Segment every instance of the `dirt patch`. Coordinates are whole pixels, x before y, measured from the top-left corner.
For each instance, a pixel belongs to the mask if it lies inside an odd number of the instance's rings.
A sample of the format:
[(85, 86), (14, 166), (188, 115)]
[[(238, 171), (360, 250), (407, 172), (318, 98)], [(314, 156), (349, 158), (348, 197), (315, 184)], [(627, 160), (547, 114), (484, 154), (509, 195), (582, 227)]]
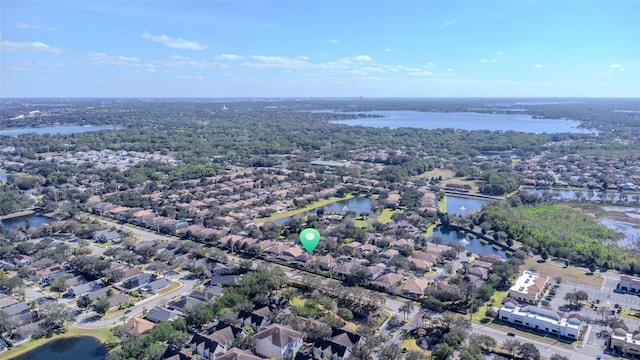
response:
[(525, 262), (521, 267), (521, 270), (533, 270), (539, 273), (545, 273), (552, 277), (556, 278), (560, 277), (564, 280), (573, 281), (584, 284), (597, 287), (601, 287), (604, 281), (603, 277), (598, 274), (588, 275), (586, 271), (584, 270), (572, 267), (565, 267), (562, 265), (547, 261), (548, 262), (538, 263), (536, 258), (527, 258)]

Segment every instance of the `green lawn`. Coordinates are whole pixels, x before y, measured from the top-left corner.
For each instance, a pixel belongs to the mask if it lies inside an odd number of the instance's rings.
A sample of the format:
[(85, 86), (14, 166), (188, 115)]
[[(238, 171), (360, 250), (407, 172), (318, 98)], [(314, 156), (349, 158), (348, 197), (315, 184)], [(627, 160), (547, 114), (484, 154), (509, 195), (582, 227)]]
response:
[(401, 211), (399, 210), (394, 210), (386, 208), (385, 208), (379, 216), (378, 215), (377, 221), (383, 224), (385, 224), (391, 221), (391, 218), (393, 214), (398, 213)]
[[(503, 300), (507, 297), (509, 292), (507, 289), (503, 291), (496, 291), (492, 297), (495, 301), (490, 305), (497, 308), (501, 307)], [(486, 311), (489, 307), (488, 303), (485, 303), (482, 307), (478, 308), (478, 309), (473, 315), (473, 322), (478, 323), (482, 320), (485, 316)]]
[(429, 354), (429, 353), (418, 346), (415, 339), (411, 338), (403, 341), (401, 345), (401, 349), (408, 351), (414, 350), (417, 351), (421, 352), (425, 354)]
[(446, 210), (447, 199), (445, 195), (441, 200), (438, 201), (438, 210), (443, 213), (447, 211)]

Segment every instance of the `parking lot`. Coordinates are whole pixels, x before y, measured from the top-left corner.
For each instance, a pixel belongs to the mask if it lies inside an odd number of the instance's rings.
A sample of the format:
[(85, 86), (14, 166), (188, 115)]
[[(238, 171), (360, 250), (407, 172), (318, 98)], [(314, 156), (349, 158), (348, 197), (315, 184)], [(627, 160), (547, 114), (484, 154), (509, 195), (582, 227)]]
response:
[[(618, 282), (613, 279), (607, 279), (601, 288), (596, 287), (569, 281), (564, 281), (556, 289), (556, 295), (551, 298), (550, 306), (553, 310), (562, 311), (566, 313), (575, 313), (591, 319), (591, 330), (589, 334), (589, 338), (584, 340), (584, 344), (598, 347), (603, 349), (607, 338), (599, 335), (603, 332), (610, 333), (612, 329), (601, 322), (602, 316), (596, 310), (603, 306), (609, 308), (608, 316), (612, 316), (610, 310), (616, 311), (616, 305), (628, 308), (640, 308), (640, 297), (633, 295), (613, 293)], [(568, 309), (569, 302), (564, 299), (566, 294), (574, 291), (583, 291), (587, 293), (589, 300), (581, 306)], [(623, 320), (630, 330), (636, 329), (640, 329), (640, 320), (623, 317), (616, 313), (615, 316)], [(592, 300), (596, 306), (592, 308)]]

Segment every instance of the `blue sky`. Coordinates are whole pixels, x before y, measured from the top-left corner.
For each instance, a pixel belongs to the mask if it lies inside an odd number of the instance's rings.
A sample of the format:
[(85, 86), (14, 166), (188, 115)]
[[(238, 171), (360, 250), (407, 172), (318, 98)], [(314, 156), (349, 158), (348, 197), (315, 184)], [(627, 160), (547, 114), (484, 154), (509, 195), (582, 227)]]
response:
[(108, 1), (0, 0), (0, 97), (138, 97), (297, 97), (302, 96), (331, 97), (367, 96), (378, 97), (549, 97), (640, 97), (640, 1), (411, 1), (274, 1), (172, 1), (168, 0)]

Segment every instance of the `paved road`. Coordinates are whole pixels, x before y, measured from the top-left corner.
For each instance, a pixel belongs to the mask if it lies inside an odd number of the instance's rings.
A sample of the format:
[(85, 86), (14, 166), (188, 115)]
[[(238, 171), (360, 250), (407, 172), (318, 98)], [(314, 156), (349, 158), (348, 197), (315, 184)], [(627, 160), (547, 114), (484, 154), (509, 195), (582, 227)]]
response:
[[(198, 281), (197, 279), (185, 279), (183, 278), (179, 280), (182, 284), (182, 286), (174, 290), (160, 296), (156, 296), (144, 300), (136, 304), (129, 312), (125, 314), (126, 320), (141, 314), (144, 311), (159, 305), (164, 305), (174, 298), (184, 294), (190, 291), (197, 285)], [(80, 315), (76, 320), (75, 326), (81, 328), (90, 328), (92, 329), (106, 327), (122, 322), (122, 316), (117, 316), (105, 319), (97, 317), (96, 312), (88, 312)], [(173, 280), (178, 280), (173, 278), (169, 278)]]

